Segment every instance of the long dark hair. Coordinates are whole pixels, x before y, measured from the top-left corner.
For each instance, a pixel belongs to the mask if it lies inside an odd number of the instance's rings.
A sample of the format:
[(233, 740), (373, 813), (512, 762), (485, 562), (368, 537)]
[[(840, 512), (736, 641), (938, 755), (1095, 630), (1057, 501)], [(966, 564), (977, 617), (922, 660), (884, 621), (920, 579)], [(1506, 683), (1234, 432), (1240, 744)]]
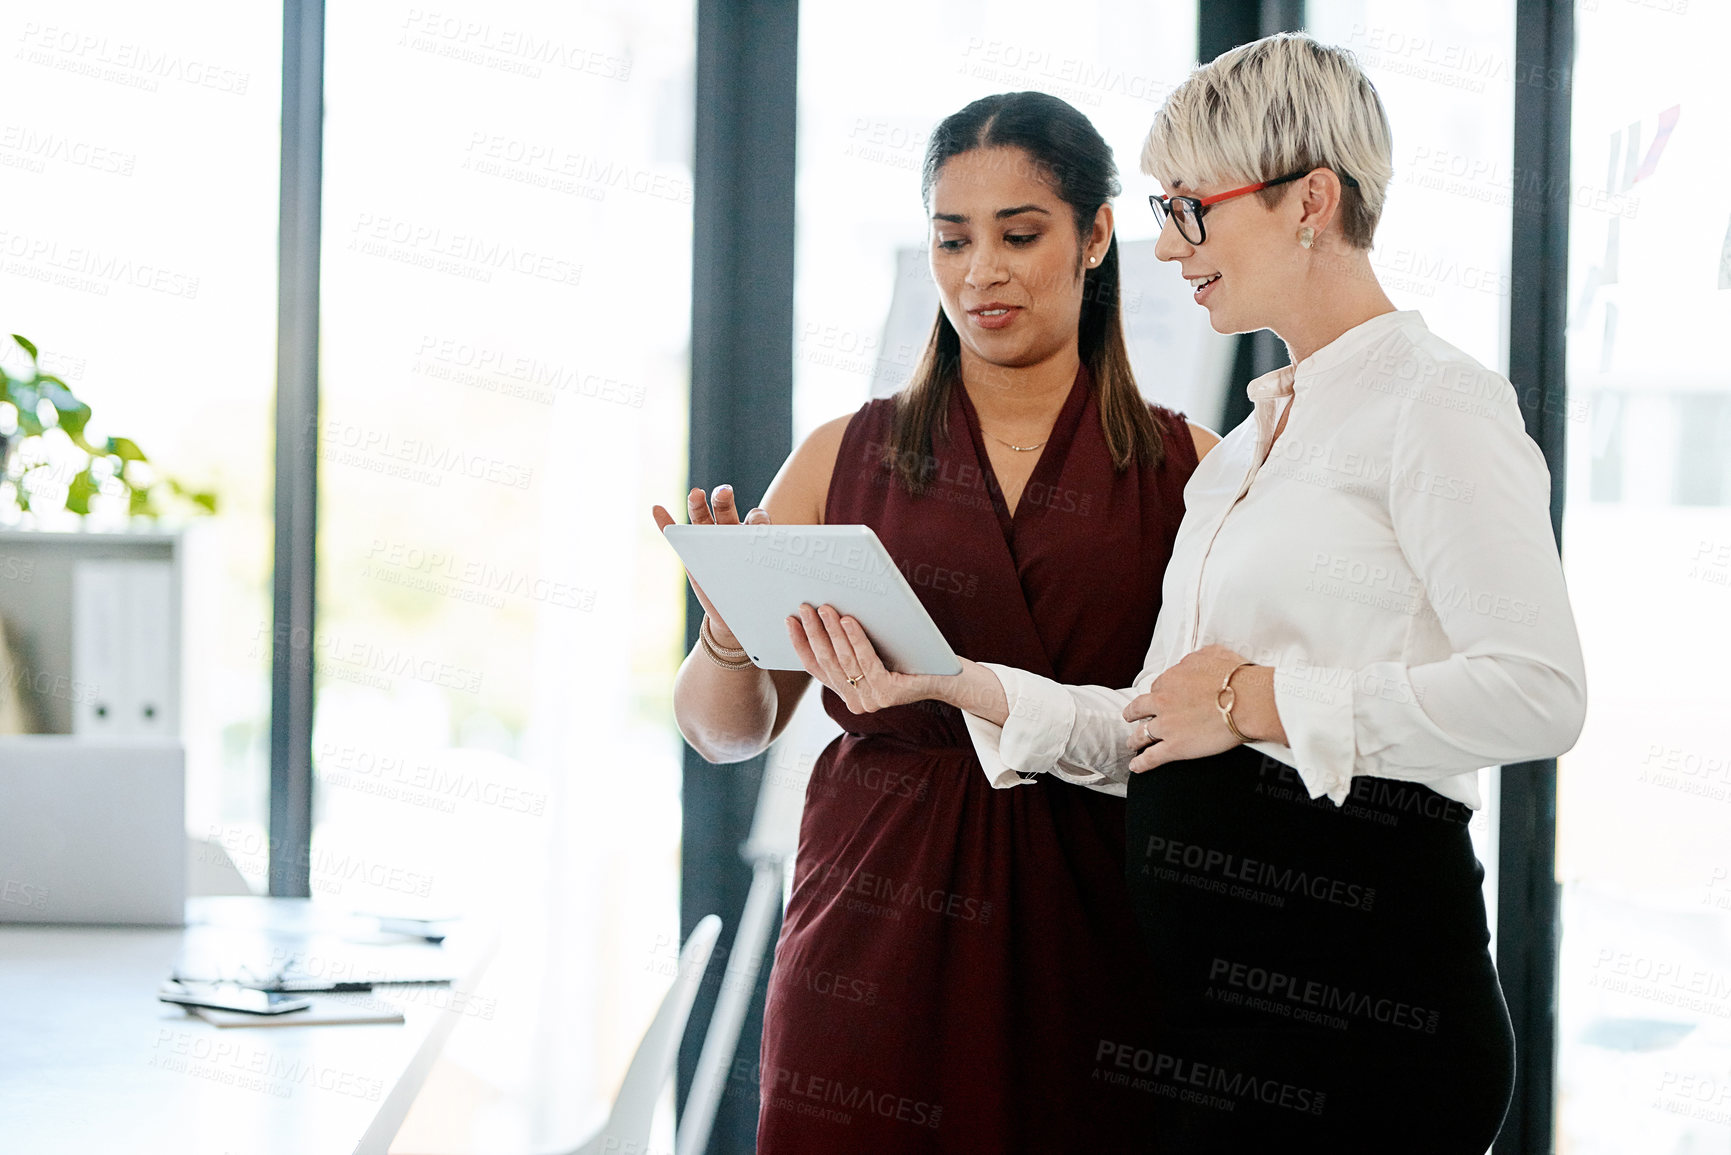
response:
[[(1040, 92), (1015, 92), (983, 97), (943, 120), (932, 133), (923, 166), (922, 193), (928, 211), (934, 186), (946, 162), (958, 155), (982, 148), (1011, 148), (1023, 150), (1073, 211), (1078, 237), (1088, 236), (1099, 208), (1120, 193), (1121, 187), (1111, 149), (1086, 117), (1067, 102)], [(1079, 357), (1089, 372), (1107, 446), (1116, 467), (1123, 471), (1134, 461), (1158, 468), (1165, 456), (1159, 428), (1135, 383), (1122, 330), (1118, 242), (1115, 233), (1100, 264), (1085, 271), (1078, 335)], [(885, 462), (913, 494), (924, 491), (936, 466), (932, 453), (934, 434), (946, 434), (949, 395), (960, 379), (960, 339), (940, 306), (925, 351), (909, 383), (899, 393)]]

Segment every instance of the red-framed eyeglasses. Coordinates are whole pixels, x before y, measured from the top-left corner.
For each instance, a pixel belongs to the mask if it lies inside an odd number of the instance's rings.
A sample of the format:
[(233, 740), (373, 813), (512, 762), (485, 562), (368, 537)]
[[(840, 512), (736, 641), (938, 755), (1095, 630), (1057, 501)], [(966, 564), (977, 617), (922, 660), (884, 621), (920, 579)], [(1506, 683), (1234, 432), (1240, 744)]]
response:
[[(1163, 229), (1168, 217), (1176, 223), (1181, 236), (1192, 244), (1202, 244), (1206, 238), (1206, 231), (1202, 221), (1207, 209), (1220, 202), (1296, 180), (1308, 175), (1316, 168), (1309, 168), (1293, 173), (1203, 198), (1184, 196), (1169, 197), (1150, 194), (1149, 201), (1159, 227)], [(1358, 182), (1350, 176), (1339, 174), (1341, 181), (1349, 187), (1358, 188)]]

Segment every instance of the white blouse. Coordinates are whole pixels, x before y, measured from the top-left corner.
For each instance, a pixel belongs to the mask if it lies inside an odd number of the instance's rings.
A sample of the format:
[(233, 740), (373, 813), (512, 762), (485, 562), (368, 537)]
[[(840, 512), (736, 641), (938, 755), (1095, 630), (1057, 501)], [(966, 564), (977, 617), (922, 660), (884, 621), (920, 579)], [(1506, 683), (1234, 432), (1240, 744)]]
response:
[[(1357, 775), (1422, 782), (1440, 794), (1477, 809), (1481, 767), (1555, 756), (1572, 747), (1585, 718), (1583, 661), (1549, 517), (1549, 475), (1540, 450), (1526, 433), (1509, 381), (1430, 333), (1417, 312), (1392, 312), (1362, 323), (1301, 362), (1250, 383), (1254, 412), (1203, 459), (1185, 488), (1186, 511), (1163, 583), (1163, 603), (1144, 669), (1131, 689), (1063, 685), (1018, 669), (989, 663), (1004, 685), (1010, 709), (1003, 728), (965, 714), (983, 768), (996, 788), (1032, 783), (1039, 772), (1122, 795), (1132, 756), (1123, 707), (1187, 654), (1216, 642), (1273, 668), (1276, 706), (1291, 745), (1254, 741), (1252, 748), (1295, 768), (1311, 795), (1343, 804)], [(1291, 406), (1289, 422), (1269, 452), (1280, 411)]]

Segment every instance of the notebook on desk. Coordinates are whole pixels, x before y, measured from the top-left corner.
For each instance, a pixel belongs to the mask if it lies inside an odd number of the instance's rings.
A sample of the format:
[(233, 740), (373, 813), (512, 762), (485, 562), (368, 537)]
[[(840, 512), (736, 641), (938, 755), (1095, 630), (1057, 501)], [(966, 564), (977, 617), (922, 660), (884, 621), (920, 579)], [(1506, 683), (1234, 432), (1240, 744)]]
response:
[(303, 1010), (276, 1015), (263, 1015), (205, 1007), (187, 1008), (188, 1013), (222, 1028), (248, 1027), (257, 1028), (333, 1025), (382, 1024), (400, 1024), (406, 1020), (399, 1006), (366, 994), (323, 994), (312, 999), (312, 1005)]
[(252, 928), (200, 927), (187, 937), (172, 977), (181, 981), (238, 983), (258, 990), (300, 992), (364, 989), (384, 985), (448, 984), (456, 979), (455, 966), (447, 950), (425, 941), (403, 938), (391, 943), (358, 942), (337, 933), (319, 932), (289, 934), (265, 932)]

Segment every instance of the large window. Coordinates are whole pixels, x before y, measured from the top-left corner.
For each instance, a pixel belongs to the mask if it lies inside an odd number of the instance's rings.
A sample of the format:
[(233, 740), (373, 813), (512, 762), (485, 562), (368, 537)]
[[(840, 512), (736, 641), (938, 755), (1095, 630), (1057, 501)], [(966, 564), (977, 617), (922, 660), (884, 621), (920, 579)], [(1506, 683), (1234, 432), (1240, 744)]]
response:
[(677, 505), (684, 467), (692, 196), (690, 166), (693, 14), (689, 4), (526, 2), (498, 6), (331, 6), (327, 36), (320, 420), (315, 430), (320, 480), (313, 888), (355, 904), (417, 905), (492, 917), (507, 931), (482, 993), (494, 1015), (467, 1020), (451, 1039), (443, 1072), (408, 1127), (449, 1134), (455, 1105), (461, 1131), (514, 1150), (550, 1150), (595, 1130), (667, 982), (662, 965), (676, 936), (680, 750), (667, 697), (681, 642), (680, 570), (646, 512), (654, 501)]
[[(143, 6), (98, 0), (9, 5), (0, 28), (8, 46), (0, 78), (0, 334), (21, 333), (39, 346), (44, 370), (59, 375), (92, 409), (103, 433), (135, 439), (164, 474), (218, 497), (217, 517), (191, 519), (186, 584), (185, 686), (180, 717), (187, 751), (188, 832), (226, 845), (256, 881), (264, 878), (269, 710), (271, 529), (281, 35), (279, 5), (196, 2)], [(70, 529), (52, 498), (25, 527)], [(8, 335), (0, 352), (10, 370), (25, 370)]]
[[(805, 4), (800, 13), (797, 269), (794, 334), (796, 439), (823, 422), (853, 412), (875, 388), (881, 395), (907, 379), (922, 348), (934, 312), (922, 309), (912, 337), (885, 333), (892, 301), (911, 296), (936, 303), (925, 258), (929, 224), (921, 200), (920, 171), (929, 134), (938, 122), (976, 98), (999, 92), (1037, 89), (1063, 98), (1089, 117), (1114, 150), (1126, 190), (1116, 206), (1120, 242), (1152, 239), (1156, 230), (1145, 198), (1158, 187), (1137, 169), (1142, 140), (1163, 97), (1193, 68), (1196, 38), (1194, 4), (1150, 5), (1109, 0), (1072, 6), (1060, 15), (1051, 6), (1028, 3), (995, 6), (898, 0), (874, 7), (869, 21), (845, 5)], [(1176, 273), (1164, 284), (1132, 285), (1126, 272), (1125, 312), (1134, 328), (1144, 292), (1183, 297)], [(1154, 394), (1167, 404), (1188, 404), (1188, 383), (1174, 395)], [(1213, 424), (1213, 412), (1200, 411), (1195, 418)]]
[(1375, 85), (1387, 111), (1393, 135), (1395, 169), (1371, 258), (1379, 279), (1398, 308), (1419, 310), (1432, 330), (1493, 369), (1507, 371), (1506, 316), (1512, 293), (1509, 260), (1512, 203), (1520, 193), (1513, 159), (1513, 93), (1523, 74), (1515, 55), (1514, 2), (1464, 6), (1406, 0), (1306, 0), (1306, 29), (1319, 38), (1351, 49)]
[(684, 467), (690, 257), (693, 12), (689, 4), (526, 2), (452, 7), (327, 5), (320, 420), (274, 447), (282, 8), (189, 1), (149, 6), (74, 0), (8, 10), (0, 96), (1, 332), (23, 332), (94, 410), (104, 431), (133, 437), (174, 478), (220, 497), (187, 568), (189, 830), (220, 842), (259, 890), (265, 875), (274, 453), (317, 455), (319, 482), (312, 895), (347, 908), (487, 916), (507, 931), (486, 983), (411, 1124), (450, 1142), (533, 1151), (568, 1145), (599, 1124), (677, 954), (678, 742), (666, 696), (681, 647), (681, 573), (646, 514), (651, 502), (677, 503)]
[(1591, 704), (1586, 731), (1559, 773), (1558, 874), (1563, 886), (1558, 1147), (1578, 1155), (1726, 1150), (1731, 1144), (1731, 676), (1722, 654), (1731, 621), (1731, 387), (1721, 345), (1731, 322), (1731, 195), (1724, 182), (1731, 125), (1721, 48), (1731, 34), (1731, 11), (1721, 4), (1587, 0), (1577, 5), (1577, 56), (1573, 88), (1573, 174), (1567, 189), (1548, 190), (1570, 201), (1568, 478), (1563, 554), (1587, 660)]

